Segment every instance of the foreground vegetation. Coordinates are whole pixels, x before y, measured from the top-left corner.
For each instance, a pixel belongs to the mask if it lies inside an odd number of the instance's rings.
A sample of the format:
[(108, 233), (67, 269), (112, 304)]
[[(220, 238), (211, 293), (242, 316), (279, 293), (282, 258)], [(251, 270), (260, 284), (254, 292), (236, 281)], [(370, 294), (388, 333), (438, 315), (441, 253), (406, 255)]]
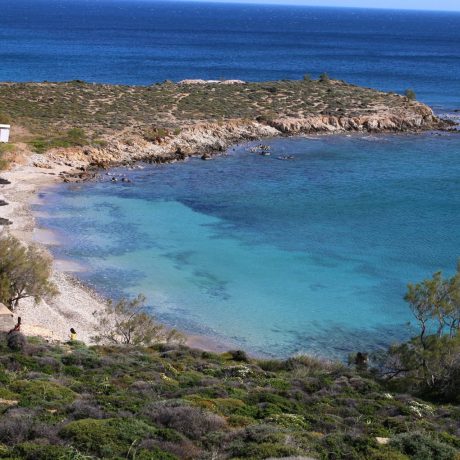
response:
[(57, 345), (45, 343), (38, 339), (30, 339), (24, 350), (12, 351), (1, 340), (0, 357), (0, 458), (19, 459), (174, 459), (263, 458), (299, 455), (331, 459), (458, 459), (460, 407), (427, 403), (406, 394), (391, 393), (371, 376), (337, 364), (328, 363), (301, 356), (284, 361), (247, 359), (243, 352), (215, 354), (176, 345), (158, 345), (146, 348), (111, 346), (87, 347), (80, 343)]

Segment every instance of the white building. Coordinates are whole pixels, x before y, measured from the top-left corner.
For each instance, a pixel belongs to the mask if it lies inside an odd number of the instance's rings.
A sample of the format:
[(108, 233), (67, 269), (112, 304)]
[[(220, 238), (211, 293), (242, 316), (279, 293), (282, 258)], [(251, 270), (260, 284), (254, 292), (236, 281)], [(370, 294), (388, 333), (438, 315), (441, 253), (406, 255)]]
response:
[(10, 125), (4, 124), (0, 124), (0, 142), (6, 143), (9, 141), (10, 129)]

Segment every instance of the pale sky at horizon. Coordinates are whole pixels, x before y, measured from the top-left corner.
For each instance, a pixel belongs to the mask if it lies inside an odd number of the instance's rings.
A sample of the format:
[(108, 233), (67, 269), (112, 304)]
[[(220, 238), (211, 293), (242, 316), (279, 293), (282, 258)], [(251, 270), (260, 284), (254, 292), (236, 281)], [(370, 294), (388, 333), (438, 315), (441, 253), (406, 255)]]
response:
[[(448, 11), (460, 11), (460, 0), (387, 0), (379, 2), (371, 2), (368, 0), (198, 0), (200, 1), (230, 3), (249, 3), (299, 5), (314, 6), (352, 7), (371, 8), (398, 9), (427, 10)], [(197, 0), (182, 0), (185, 1), (199, 1)]]

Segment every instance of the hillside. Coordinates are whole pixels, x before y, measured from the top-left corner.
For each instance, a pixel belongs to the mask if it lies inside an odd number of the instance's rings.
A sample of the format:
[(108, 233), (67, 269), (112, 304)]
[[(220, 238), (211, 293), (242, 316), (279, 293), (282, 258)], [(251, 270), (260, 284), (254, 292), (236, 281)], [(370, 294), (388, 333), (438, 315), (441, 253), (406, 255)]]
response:
[(0, 83), (0, 112), (8, 114), (11, 118), (35, 132), (45, 134), (51, 129), (84, 128), (95, 133), (123, 129), (130, 126), (155, 126), (173, 129), (196, 123), (261, 118), (267, 120), (290, 118), (303, 119), (314, 116), (360, 117), (375, 115), (423, 115), (423, 106), (426, 117), (432, 113), (426, 106), (393, 93), (386, 93), (333, 80), (327, 82), (313, 81), (285, 81), (259, 83), (231, 84), (214, 83), (204, 84), (175, 84), (171, 82), (149, 86), (123, 86), (85, 83), (78, 81), (63, 83)]
[(370, 376), (338, 364), (322, 362), (306, 357), (295, 357), (285, 361), (248, 360), (242, 352), (215, 354), (179, 346), (157, 346), (149, 348), (87, 347), (82, 344), (49, 344), (31, 337), (25, 350), (13, 352), (7, 349), (3, 337), (0, 344), (0, 458), (57, 460), (62, 459), (261, 459), (273, 457), (301, 456), (316, 459), (434, 459), (441, 460), (458, 458), (460, 445), (459, 432), (459, 407), (432, 405), (407, 395), (389, 392)]
[(341, 81), (327, 80), (284, 81), (227, 84), (220, 82), (196, 84), (166, 82), (149, 86), (123, 86), (87, 83), (79, 81), (63, 83), (0, 83), (0, 120), (12, 123), (12, 143), (25, 143), (35, 152), (55, 151), (58, 161), (63, 159), (75, 166), (104, 165), (162, 158), (163, 160), (180, 159), (184, 156), (222, 151), (235, 142), (272, 136), (317, 133), (362, 132), (410, 132), (449, 127), (448, 123), (437, 118), (428, 106), (403, 96), (351, 85)]

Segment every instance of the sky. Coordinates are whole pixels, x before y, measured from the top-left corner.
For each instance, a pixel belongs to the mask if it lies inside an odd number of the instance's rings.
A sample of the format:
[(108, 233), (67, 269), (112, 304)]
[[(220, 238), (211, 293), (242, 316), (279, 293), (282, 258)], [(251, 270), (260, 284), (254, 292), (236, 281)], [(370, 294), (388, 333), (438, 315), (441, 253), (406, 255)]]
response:
[(229, 3), (253, 3), (290, 4), (303, 5), (326, 6), (376, 8), (413, 9), (423, 10), (460, 11), (460, 0), (381, 0), (376, 2), (375, 0), (201, 0), (204, 1), (217, 1)]

